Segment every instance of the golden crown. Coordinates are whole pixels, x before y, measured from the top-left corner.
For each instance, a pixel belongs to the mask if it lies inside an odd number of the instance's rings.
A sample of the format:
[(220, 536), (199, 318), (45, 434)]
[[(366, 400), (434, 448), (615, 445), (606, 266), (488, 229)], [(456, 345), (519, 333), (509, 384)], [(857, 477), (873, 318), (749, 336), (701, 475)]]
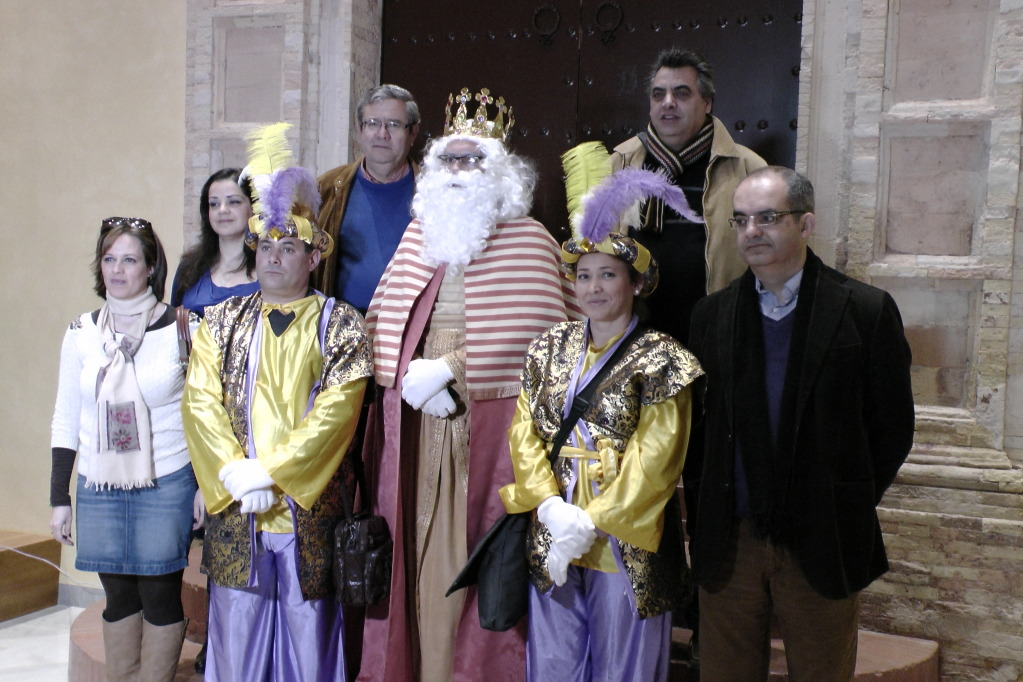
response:
[[(443, 135), (468, 135), (492, 138), (505, 142), (514, 123), (511, 106), (506, 106), (503, 97), (493, 98), (488, 88), (482, 88), (480, 92), (472, 96), (468, 89), (463, 87), (458, 96), (449, 93)], [(468, 104), (474, 100), (480, 103), (473, 118), (468, 118)], [(496, 115), (489, 121), (488, 104), (496, 109)], [(452, 109), (456, 101), (458, 105), (452, 117)]]

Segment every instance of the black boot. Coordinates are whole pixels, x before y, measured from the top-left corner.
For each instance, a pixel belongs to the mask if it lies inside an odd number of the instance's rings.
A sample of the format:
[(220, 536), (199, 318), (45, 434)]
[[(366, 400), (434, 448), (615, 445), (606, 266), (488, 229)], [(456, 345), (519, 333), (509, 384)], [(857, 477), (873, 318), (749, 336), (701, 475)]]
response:
[(194, 664), (195, 671), (200, 674), (205, 672), (207, 652), (207, 642), (204, 640), (203, 644), (200, 651), (197, 655)]

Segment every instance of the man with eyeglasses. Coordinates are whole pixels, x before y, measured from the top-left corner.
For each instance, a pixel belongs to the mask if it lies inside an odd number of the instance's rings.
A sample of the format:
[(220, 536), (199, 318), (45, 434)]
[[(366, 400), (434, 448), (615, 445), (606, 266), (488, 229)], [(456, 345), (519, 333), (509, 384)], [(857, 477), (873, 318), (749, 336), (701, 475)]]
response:
[(391, 595), (387, 603), (367, 608), (360, 681), (381, 682), (525, 680), (525, 622), (503, 633), (480, 628), (475, 588), (444, 595), (477, 542), (504, 510), (497, 489), (514, 480), (507, 436), (519, 392), (522, 363), (529, 340), (566, 317), (575, 300), (558, 270), (559, 247), (542, 225), (528, 217), (537, 175), (530, 165), (504, 146), (513, 124), (510, 108), (484, 88), (474, 96), (466, 89), (449, 99), (444, 135), (428, 146), (413, 203), (414, 218), (381, 280), (366, 317), (373, 343), (377, 398), (370, 416), (364, 452), (377, 512), (387, 518), (395, 542)]
[(396, 85), (384, 84), (369, 89), (357, 105), (358, 143), (362, 154), (355, 162), (326, 172), (318, 180), (322, 203), (317, 222), (337, 243), (336, 251), (313, 276), (313, 286), (328, 296), (336, 296), (352, 305), (364, 314), (383, 271), (398, 245), (410, 218), (410, 209), (418, 167), (409, 155), (419, 131), (420, 118), (418, 106), (409, 91)]
[(705, 448), (688, 454), (700, 462), (698, 509), (690, 524), (693, 573), (700, 595), (701, 681), (768, 680), (772, 615), (776, 618), (785, 647), (789, 678), (795, 682), (847, 681), (853, 679), (857, 646), (858, 593), (888, 569), (876, 507), (910, 451), (914, 429), (914, 407), (910, 376), (911, 356), (898, 308), (889, 294), (825, 266), (806, 244), (815, 227), (813, 186), (803, 175), (785, 168), (771, 166), (753, 171), (735, 190), (732, 223), (738, 252), (749, 269), (726, 288), (699, 301), (693, 313), (690, 346), (706, 371)]

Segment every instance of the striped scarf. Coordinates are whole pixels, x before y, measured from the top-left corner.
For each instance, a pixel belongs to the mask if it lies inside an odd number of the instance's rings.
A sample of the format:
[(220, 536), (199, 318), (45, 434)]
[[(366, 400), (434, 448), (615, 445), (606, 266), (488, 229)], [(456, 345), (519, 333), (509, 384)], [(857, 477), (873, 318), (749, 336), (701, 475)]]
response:
[[(526, 217), (500, 224), (488, 238), (485, 250), (465, 267), (466, 382), (471, 400), (481, 400), (518, 396), (524, 355), (530, 341), (543, 331), (570, 316), (578, 317), (574, 296), (568, 283), (558, 275), (558, 245), (540, 223)], [(366, 316), (367, 325), (373, 341), (374, 366), (377, 383), (387, 388), (395, 386), (403, 339), (410, 312), (434, 275), (437, 268), (425, 264), (420, 256), (424, 239), (417, 219), (407, 229), (376, 290)]]
[[(677, 153), (671, 149), (660, 139), (652, 125), (648, 124), (647, 133), (639, 133), (639, 138), (647, 152), (647, 161), (656, 164), (661, 172), (665, 173), (671, 183), (677, 185), (686, 167), (710, 151), (713, 139), (713, 119), (708, 114), (705, 124), (689, 144)], [(663, 229), (664, 215), (664, 202), (658, 199), (652, 199), (647, 202), (643, 217), (644, 228), (659, 233)]]

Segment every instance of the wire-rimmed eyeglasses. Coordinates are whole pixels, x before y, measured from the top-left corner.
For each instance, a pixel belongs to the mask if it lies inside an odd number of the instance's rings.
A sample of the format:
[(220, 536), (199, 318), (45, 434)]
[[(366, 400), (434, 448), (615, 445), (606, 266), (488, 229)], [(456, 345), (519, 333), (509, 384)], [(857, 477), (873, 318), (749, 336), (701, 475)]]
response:
[(762, 213), (754, 215), (737, 215), (727, 221), (733, 229), (745, 229), (751, 224), (757, 227), (769, 227), (777, 224), (780, 218), (789, 215), (803, 214), (807, 211), (795, 210), (788, 211), (766, 211)]
[(390, 133), (394, 133), (401, 130), (410, 128), (412, 124), (393, 119), (385, 119), (370, 118), (362, 120), (360, 124), (363, 130), (378, 131), (383, 127)]
[(446, 166), (458, 166), (473, 169), (480, 167), (486, 157), (480, 154), (471, 153), (467, 154), (441, 154), (437, 156), (437, 159)]

